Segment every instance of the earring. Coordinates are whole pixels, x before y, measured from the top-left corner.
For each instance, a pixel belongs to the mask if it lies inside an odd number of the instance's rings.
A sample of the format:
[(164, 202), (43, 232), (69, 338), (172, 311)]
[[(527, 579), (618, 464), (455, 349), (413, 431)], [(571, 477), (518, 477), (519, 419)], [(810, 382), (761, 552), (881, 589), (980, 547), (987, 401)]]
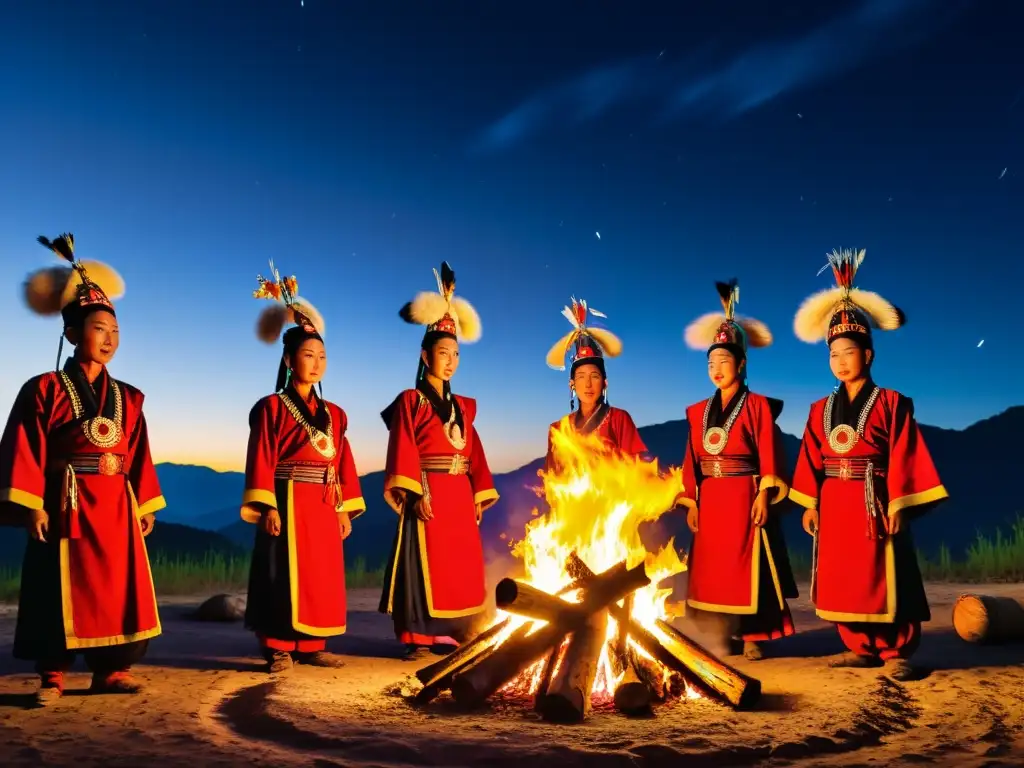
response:
[(604, 389), (602, 394), (603, 398), (604, 404), (608, 405), (608, 389), (607, 384)]

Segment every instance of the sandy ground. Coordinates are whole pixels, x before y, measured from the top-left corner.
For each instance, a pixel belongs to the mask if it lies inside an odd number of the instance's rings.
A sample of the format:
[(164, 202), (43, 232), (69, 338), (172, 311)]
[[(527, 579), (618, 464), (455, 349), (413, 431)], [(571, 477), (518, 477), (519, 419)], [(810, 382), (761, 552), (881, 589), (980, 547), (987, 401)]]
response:
[[(345, 670), (302, 668), (275, 682), (261, 671), (252, 640), (239, 624), (199, 624), (186, 617), (196, 600), (164, 601), (164, 635), (153, 642), (145, 664), (136, 671), (148, 688), (138, 696), (90, 696), (73, 689), (51, 709), (30, 708), (36, 680), (26, 667), (10, 658), (15, 611), (0, 606), (0, 765), (206, 766), (211, 765), (335, 766), (478, 766), (492, 768), (551, 765), (599, 768), (626, 766), (864, 766), (871, 765), (1024, 766), (1024, 645), (983, 648), (964, 643), (951, 631), (951, 607), (958, 593), (979, 589), (934, 584), (929, 590), (934, 616), (916, 661), (933, 670), (925, 680), (898, 685), (874, 670), (828, 670), (825, 657), (841, 650), (833, 631), (814, 617), (806, 600), (795, 601), (794, 614), (801, 634), (776, 645), (774, 658), (752, 663), (736, 659), (737, 666), (762, 680), (765, 694), (758, 712), (737, 713), (707, 701), (683, 701), (658, 709), (653, 719), (627, 719), (611, 711), (598, 711), (579, 727), (542, 724), (527, 707), (505, 702), (474, 714), (458, 713), (446, 699), (416, 710), (401, 695), (402, 684), (416, 668), (400, 660), (388, 619), (375, 612), (377, 593), (360, 590), (351, 596), (348, 634), (331, 642), (332, 650), (351, 656)], [(988, 585), (980, 591), (1024, 598), (1024, 585)], [(70, 676), (69, 688), (85, 690), (90, 680), (84, 670)]]

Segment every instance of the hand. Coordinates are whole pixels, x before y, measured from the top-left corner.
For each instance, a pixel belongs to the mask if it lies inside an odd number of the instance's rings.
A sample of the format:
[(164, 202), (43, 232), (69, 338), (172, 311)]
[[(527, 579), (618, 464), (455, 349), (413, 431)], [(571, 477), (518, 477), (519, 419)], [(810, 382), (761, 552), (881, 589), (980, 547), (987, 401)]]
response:
[(692, 533), (696, 534), (698, 531), (698, 524), (699, 512), (697, 506), (688, 507), (687, 514), (687, 524)]
[(755, 527), (760, 528), (766, 523), (768, 516), (768, 490), (760, 490), (756, 496), (751, 511), (751, 517), (752, 523)]
[(483, 511), (483, 504), (478, 502), (475, 506), (475, 516), (477, 525), (480, 525), (482, 521)]
[(151, 533), (155, 524), (155, 516), (152, 514), (141, 517), (139, 521), (142, 534), (145, 537)]
[(807, 534), (813, 536), (817, 533), (819, 526), (819, 514), (817, 509), (808, 509), (803, 513), (802, 522), (803, 528)]
[(31, 538), (41, 542), (46, 542), (46, 534), (48, 533), (49, 519), (48, 513), (43, 510), (35, 510), (31, 512), (26, 524), (26, 527)]
[(896, 535), (902, 530), (902, 510), (897, 510), (888, 514), (883, 514), (886, 532), (890, 535)]
[(281, 534), (281, 519), (277, 508), (270, 508), (263, 512), (261, 519), (261, 528), (268, 534), (275, 537)]
[(338, 518), (340, 533), (343, 540), (347, 539), (352, 531), (352, 524), (348, 512), (338, 512)]
[(416, 513), (420, 520), (427, 521), (433, 519), (433, 515), (430, 500), (425, 496), (421, 496), (415, 501), (414, 508)]

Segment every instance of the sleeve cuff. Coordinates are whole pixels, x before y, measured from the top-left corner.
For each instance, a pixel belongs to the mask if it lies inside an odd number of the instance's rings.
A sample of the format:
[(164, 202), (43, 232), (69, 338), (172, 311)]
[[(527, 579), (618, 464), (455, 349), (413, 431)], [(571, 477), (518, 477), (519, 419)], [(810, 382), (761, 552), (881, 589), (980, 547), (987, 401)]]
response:
[(339, 511), (349, 514), (350, 519), (354, 519), (362, 514), (367, 508), (364, 498), (362, 496), (344, 500)]
[(139, 504), (137, 508), (137, 516), (141, 518), (155, 513), (160, 510), (165, 509), (167, 505), (164, 497), (161, 495), (147, 501), (143, 504)]
[(259, 489), (247, 489), (243, 494), (242, 504), (240, 514), (241, 519), (250, 523), (258, 523), (262, 516), (262, 512), (253, 505), (257, 504), (265, 505), (268, 507), (278, 509), (276, 494), (270, 491)]
[(5, 488), (0, 491), (0, 502), (9, 502), (26, 508), (31, 511), (42, 510), (44, 507), (44, 501), (42, 497), (16, 488)]
[(946, 499), (950, 496), (942, 484), (928, 490), (899, 497), (890, 501), (888, 507), (887, 514), (892, 515), (897, 512), (905, 509)]
[(789, 488), (788, 496), (791, 500), (799, 505), (808, 509), (817, 509), (818, 501), (816, 497), (812, 497), (802, 493), (793, 488)]
[(482, 505), (482, 511), (483, 511), (491, 507), (499, 498), (499, 493), (493, 488), (477, 492), (474, 496), (474, 504), (478, 504)]
[(402, 489), (419, 496), (423, 496), (423, 488), (420, 482), (399, 474), (394, 474), (388, 476), (385, 482), (384, 491), (385, 500), (392, 509), (397, 513), (401, 513), (402, 509), (396, 505), (389, 491), (394, 488)]
[(762, 491), (774, 488), (776, 492), (770, 504), (776, 504), (788, 497), (790, 488), (780, 477), (773, 475), (766, 475), (761, 478), (759, 485), (759, 491)]

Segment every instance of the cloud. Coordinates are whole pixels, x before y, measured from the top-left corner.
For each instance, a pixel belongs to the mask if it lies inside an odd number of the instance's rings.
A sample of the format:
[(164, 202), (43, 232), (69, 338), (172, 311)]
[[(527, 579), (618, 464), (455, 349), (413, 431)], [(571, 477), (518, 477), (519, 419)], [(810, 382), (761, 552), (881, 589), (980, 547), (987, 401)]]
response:
[(632, 103), (660, 103), (660, 120), (673, 121), (704, 115), (734, 118), (789, 92), (800, 90), (853, 70), (869, 60), (921, 43), (967, 8), (968, 0), (865, 0), (856, 7), (799, 37), (760, 43), (730, 57), (721, 57), (709, 67), (709, 49), (703, 49), (674, 64), (654, 55), (620, 60), (545, 88), (486, 129), (471, 146), (476, 153), (505, 150), (557, 125), (578, 125), (598, 119), (611, 110)]

